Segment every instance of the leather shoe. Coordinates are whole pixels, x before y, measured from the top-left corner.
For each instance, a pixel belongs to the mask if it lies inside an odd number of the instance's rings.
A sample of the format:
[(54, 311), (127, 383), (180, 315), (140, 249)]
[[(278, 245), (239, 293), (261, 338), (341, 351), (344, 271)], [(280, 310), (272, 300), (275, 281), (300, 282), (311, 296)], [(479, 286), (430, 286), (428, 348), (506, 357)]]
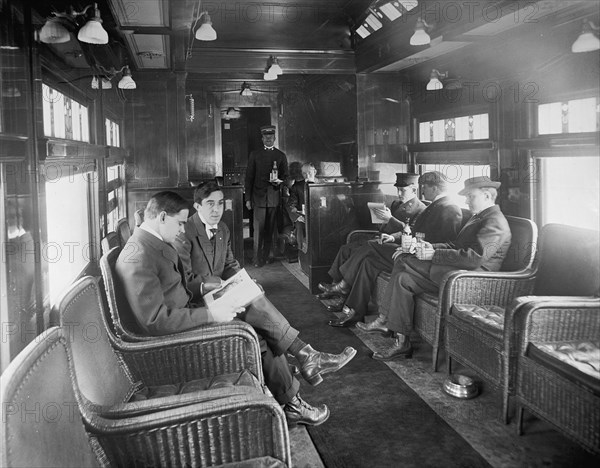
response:
[(330, 284), (320, 282), (317, 287), (322, 291), (326, 293), (343, 296), (347, 296), (350, 291), (344, 288), (341, 284), (343, 280), (339, 282)]
[(265, 261), (264, 263), (266, 264), (270, 264), (274, 263), (275, 259), (274, 257), (268, 257)]
[(341, 294), (337, 293), (323, 292), (316, 295), (317, 299), (322, 300), (334, 298), (338, 297), (345, 297), (339, 295)]
[(376, 360), (387, 361), (395, 359), (399, 359), (412, 358), (413, 350), (408, 337), (404, 337), (396, 336), (392, 345), (388, 348), (379, 352), (375, 352), (372, 357), (372, 358)]
[(335, 372), (339, 370), (352, 360), (356, 353), (356, 349), (347, 346), (341, 354), (331, 354), (314, 350), (310, 345), (305, 345), (298, 353), (295, 357), (300, 362), (300, 371), (304, 379), (309, 383), (314, 386), (318, 385), (323, 381), (322, 374)]
[(342, 311), (344, 315), (340, 318), (333, 319), (328, 322), (328, 325), (334, 327), (348, 327), (356, 323), (357, 319), (357, 314), (355, 310), (344, 305)]
[(288, 424), (301, 424), (317, 426), (325, 422), (329, 417), (330, 413), (328, 408), (326, 405), (312, 406), (302, 399), (298, 393), (291, 401), (285, 404), (283, 408)]
[(377, 318), (369, 323), (365, 323), (359, 322), (356, 324), (356, 328), (364, 332), (369, 333), (380, 333), (385, 336), (389, 336), (393, 333), (386, 327), (387, 320), (384, 316), (380, 315)]
[(263, 266), (263, 262), (259, 260), (255, 259), (252, 262), (253, 266), (257, 268), (259, 268)]

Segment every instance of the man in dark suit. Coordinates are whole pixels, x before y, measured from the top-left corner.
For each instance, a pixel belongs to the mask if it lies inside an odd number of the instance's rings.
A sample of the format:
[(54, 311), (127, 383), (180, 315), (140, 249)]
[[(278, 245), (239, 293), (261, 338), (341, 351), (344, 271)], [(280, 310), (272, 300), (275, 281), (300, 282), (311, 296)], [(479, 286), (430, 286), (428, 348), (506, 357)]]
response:
[[(425, 205), (417, 198), (417, 188), (418, 174), (397, 173), (395, 186), (397, 187), (398, 199), (394, 201), (389, 209), (376, 210), (376, 214), (382, 222), (380, 229), (382, 239), (390, 239), (394, 236), (400, 236), (406, 224), (413, 225), (418, 215), (425, 209)], [(344, 278), (344, 265), (358, 249), (364, 246), (365, 242), (358, 241), (345, 244), (340, 248), (328, 273), (333, 280), (332, 284), (319, 283), (318, 287), (325, 295), (336, 294), (344, 295), (348, 294), (351, 283), (347, 283)]]
[(286, 155), (274, 146), (276, 128), (271, 125), (261, 127), (261, 131), (264, 148), (250, 152), (246, 171), (245, 186), (246, 208), (253, 211), (253, 263), (255, 267), (259, 267), (266, 263), (270, 263), (274, 260), (270, 254), (276, 223), (277, 210), (281, 201), (280, 185), (288, 176), (288, 163)]
[[(375, 242), (370, 242), (353, 253), (340, 269), (346, 283), (350, 285), (349, 292), (344, 304), (340, 303), (337, 309), (333, 306), (327, 308), (331, 311), (341, 311), (345, 314), (340, 318), (329, 321), (330, 326), (347, 326), (363, 319), (367, 312), (368, 304), (375, 286), (377, 277), (382, 271), (391, 272), (394, 266), (394, 255), (402, 251), (400, 244), (400, 232), (382, 239), (382, 244)], [(413, 226), (414, 232), (423, 234), (425, 240), (432, 243), (454, 241), (461, 227), (462, 221), (462, 211), (447, 195), (448, 184), (444, 175), (436, 171), (423, 174), (419, 179), (419, 184), (422, 188), (423, 195), (426, 200), (432, 202), (417, 217)]]
[(474, 270), (498, 271), (510, 246), (511, 232), (507, 221), (495, 202), (500, 182), (495, 182), (486, 177), (476, 177), (465, 180), (465, 188), (459, 193), (466, 196), (468, 206), (474, 214), (461, 230), (454, 242), (438, 243), (421, 242), (417, 247), (416, 257), (410, 256), (396, 263), (386, 290), (384, 299), (380, 305), (380, 314), (375, 321), (360, 327), (363, 331), (385, 333), (392, 332), (393, 342), (388, 348), (373, 354), (373, 358), (379, 360), (388, 360), (413, 356), (409, 336), (413, 328), (414, 304), (414, 296), (422, 292), (436, 293), (445, 274), (458, 269)]
[(305, 184), (315, 182), (315, 178), (317, 170), (312, 163), (306, 163), (302, 165), (301, 171), (303, 179), (295, 182), (290, 189), (290, 195), (286, 207), (289, 214), (290, 218), (294, 224), (296, 237), (298, 248), (302, 248), (305, 236), (305, 214), (304, 210), (305, 198)]
[[(354, 348), (348, 347), (339, 355), (318, 352), (298, 338), (299, 334), (264, 295), (253, 301), (245, 310), (223, 311), (216, 317), (204, 306), (203, 295), (220, 286), (222, 279), (227, 279), (241, 269), (231, 250), (230, 231), (221, 219), (224, 208), (224, 194), (215, 182), (209, 182), (197, 188), (194, 195), (194, 206), (198, 212), (184, 222), (178, 231), (167, 235), (160, 232), (161, 224), (148, 215), (164, 204), (159, 203), (161, 198), (179, 196), (170, 192), (155, 195), (146, 209), (144, 223), (134, 233), (138, 233), (135, 251), (129, 256), (122, 254), (117, 265), (117, 270), (126, 285), (127, 295), (135, 314), (142, 326), (151, 322), (159, 323), (146, 330), (151, 334), (162, 334), (165, 328), (171, 332), (182, 331), (212, 321), (230, 321), (234, 315), (252, 325), (260, 338), (265, 381), (278, 402), (284, 406), (284, 412), (290, 422), (314, 425), (323, 423), (329, 417), (329, 411), (325, 405), (313, 407), (301, 399), (298, 392), (299, 383), (291, 374), (285, 353), (290, 353), (298, 360), (302, 377), (314, 386), (322, 382), (322, 374), (334, 372), (346, 365), (357, 354)], [(184, 199), (181, 210), (176, 214), (178, 221), (188, 215), (187, 205)], [(153, 236), (150, 230), (162, 235), (164, 242)], [(149, 236), (155, 248), (148, 247), (145, 238)], [(181, 322), (179, 310), (184, 310), (185, 321)], [(165, 243), (173, 244), (175, 249)]]

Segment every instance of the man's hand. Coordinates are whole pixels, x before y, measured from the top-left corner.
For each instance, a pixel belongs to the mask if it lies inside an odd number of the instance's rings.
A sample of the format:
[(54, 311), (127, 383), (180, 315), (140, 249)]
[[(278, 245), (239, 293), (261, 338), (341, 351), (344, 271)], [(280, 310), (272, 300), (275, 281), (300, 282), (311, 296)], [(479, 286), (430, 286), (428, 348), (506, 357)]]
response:
[(422, 241), (424, 242), (417, 243), (416, 252), (416, 257), (420, 260), (431, 260), (433, 257), (435, 251), (432, 245), (428, 242)]
[(219, 306), (210, 308), (210, 314), (215, 322), (219, 322), (219, 323), (232, 321), (239, 313), (243, 313), (246, 309), (243, 307), (233, 307), (233, 308), (229, 305), (223, 305)]
[(305, 223), (305, 217), (301, 215), (302, 216), (300, 216), (295, 220), (298, 222)]
[(377, 208), (373, 209), (373, 212), (378, 219), (382, 220), (383, 223), (387, 223), (392, 218), (392, 214), (389, 208), (385, 207), (386, 208), (382, 209)]
[(397, 261), (397, 260), (403, 253), (402, 247), (398, 247), (395, 251), (393, 255), (392, 254), (392, 259), (395, 261), (393, 262)]
[(222, 280), (218, 277), (211, 277), (201, 284), (201, 294), (204, 295), (216, 289), (220, 288), (222, 284)]
[(381, 238), (380, 236), (381, 242), (382, 243), (391, 243), (395, 241), (395, 240), (394, 236), (385, 233), (381, 233)]
[(250, 201), (246, 201), (246, 206), (248, 210), (252, 210), (252, 202)]

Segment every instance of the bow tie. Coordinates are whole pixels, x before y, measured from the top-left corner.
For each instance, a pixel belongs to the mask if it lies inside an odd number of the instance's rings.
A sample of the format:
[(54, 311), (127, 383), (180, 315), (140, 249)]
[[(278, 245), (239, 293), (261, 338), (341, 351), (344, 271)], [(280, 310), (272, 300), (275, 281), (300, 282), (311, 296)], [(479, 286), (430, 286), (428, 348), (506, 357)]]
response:
[(273, 147), (266, 147), (265, 145), (264, 149), (267, 150), (272, 150), (275, 148)]

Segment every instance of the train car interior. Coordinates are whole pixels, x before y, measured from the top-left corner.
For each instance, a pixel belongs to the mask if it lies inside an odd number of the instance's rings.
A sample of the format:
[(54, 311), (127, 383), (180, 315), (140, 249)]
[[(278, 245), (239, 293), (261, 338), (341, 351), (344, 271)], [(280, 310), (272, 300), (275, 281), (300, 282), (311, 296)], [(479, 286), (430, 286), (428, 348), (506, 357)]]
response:
[[(299, 0), (249, 1), (227, 0), (0, 0), (0, 301), (2, 393), (1, 466), (396, 467), (577, 467), (600, 466), (600, 3), (596, 0)], [(117, 271), (117, 259), (137, 254), (136, 231), (147, 231), (146, 207), (155, 193), (169, 191), (184, 199), (188, 215), (205, 223), (193, 194), (209, 181), (217, 184), (233, 259), (260, 285), (264, 294), (307, 343), (325, 352), (354, 348), (356, 355), (323, 378), (307, 379), (303, 361), (289, 349), (283, 355), (306, 403), (328, 411), (318, 422), (292, 423), (287, 407), (270, 390), (263, 336), (243, 320), (205, 324), (190, 331), (146, 335)], [(390, 253), (385, 267), (371, 270), (362, 314), (347, 308), (352, 295), (332, 272), (342, 250), (388, 242), (382, 232), (393, 220), (377, 221), (367, 203), (398, 206), (405, 186), (413, 186), (426, 211), (438, 198), (427, 196), (423, 174), (442, 173), (445, 192), (463, 218), (454, 236), (470, 228), (480, 214), (464, 196), (470, 186), (498, 190), (492, 199), (511, 235), (495, 268), (452, 265), (435, 286), (414, 291), (414, 327), (405, 337), (411, 352), (380, 359), (403, 335), (396, 329), (368, 329), (400, 307), (389, 291), (402, 285)], [(286, 161), (269, 180), (277, 201), (266, 208), (254, 200), (255, 157), (268, 151), (269, 136)], [(263, 224), (273, 222), (263, 259), (256, 255)], [(403, 256), (409, 272), (428, 277), (436, 263), (433, 244), (425, 274)], [(394, 220), (405, 226), (420, 222), (417, 214)], [(152, 231), (161, 245), (174, 243)], [(294, 195), (303, 200), (290, 209)]]

